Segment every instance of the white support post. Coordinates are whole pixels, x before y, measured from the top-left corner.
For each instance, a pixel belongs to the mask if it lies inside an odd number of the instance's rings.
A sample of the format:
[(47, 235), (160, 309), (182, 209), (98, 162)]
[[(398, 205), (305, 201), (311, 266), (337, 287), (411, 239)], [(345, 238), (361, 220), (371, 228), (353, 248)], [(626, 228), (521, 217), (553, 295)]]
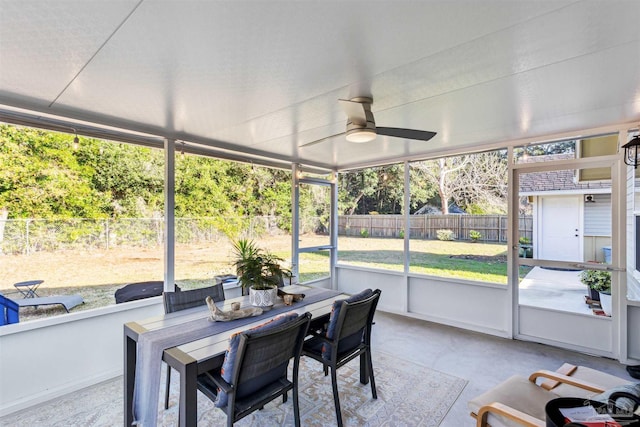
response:
[(335, 290), (338, 289), (338, 284), (336, 272), (336, 267), (338, 256), (338, 200), (337, 177), (337, 171), (333, 170), (331, 176), (331, 196), (330, 231), (330, 243), (331, 247), (330, 252), (330, 264), (331, 284), (331, 288)]
[(409, 281), (410, 259), (410, 234), (411, 229), (410, 208), (410, 163), (406, 160), (404, 163), (404, 199), (403, 203), (404, 217), (404, 273), (405, 281), (403, 302), (404, 304), (403, 311), (408, 313), (409, 307)]
[[(628, 167), (623, 163), (624, 149), (611, 169), (612, 183), (611, 195), (612, 215), (612, 266), (614, 270), (611, 274), (612, 284), (612, 305), (613, 311), (612, 322), (613, 328), (612, 332), (614, 357), (622, 361), (628, 360), (628, 328), (627, 320), (628, 316), (627, 295), (627, 218), (630, 213), (627, 209), (627, 177)], [(621, 129), (618, 133), (618, 147), (626, 143), (628, 133), (626, 129)]]
[(292, 202), (291, 207), (292, 211), (291, 222), (291, 232), (292, 236), (291, 247), (291, 268), (292, 274), (296, 277), (298, 282), (300, 282), (299, 269), (299, 181), (299, 166), (293, 163), (292, 168)]
[(507, 151), (508, 172), (507, 215), (509, 224), (507, 238), (507, 289), (508, 301), (511, 301), (511, 309), (508, 313), (509, 318), (506, 323), (508, 326), (507, 336), (513, 338), (514, 332), (518, 334), (519, 304), (518, 296), (519, 278), (518, 249), (517, 244), (519, 237), (519, 176), (517, 172), (514, 168), (514, 150), (511, 145)]
[(165, 160), (164, 201), (164, 232), (165, 236), (164, 243), (164, 291), (174, 291), (175, 279), (175, 140), (166, 138), (164, 144)]

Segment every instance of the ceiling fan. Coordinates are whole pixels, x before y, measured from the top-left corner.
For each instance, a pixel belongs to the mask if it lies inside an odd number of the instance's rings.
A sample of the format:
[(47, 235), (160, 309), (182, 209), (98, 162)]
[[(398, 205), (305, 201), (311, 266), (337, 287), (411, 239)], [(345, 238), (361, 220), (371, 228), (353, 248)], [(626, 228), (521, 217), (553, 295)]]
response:
[(435, 136), (436, 132), (409, 129), (403, 128), (377, 127), (371, 109), (373, 99), (366, 97), (357, 97), (349, 100), (341, 99), (338, 100), (348, 117), (346, 131), (327, 137), (301, 145), (300, 147), (304, 147), (316, 144), (330, 138), (340, 135), (345, 134), (347, 141), (358, 143), (363, 143), (373, 141), (377, 135), (382, 135), (408, 139), (427, 141)]

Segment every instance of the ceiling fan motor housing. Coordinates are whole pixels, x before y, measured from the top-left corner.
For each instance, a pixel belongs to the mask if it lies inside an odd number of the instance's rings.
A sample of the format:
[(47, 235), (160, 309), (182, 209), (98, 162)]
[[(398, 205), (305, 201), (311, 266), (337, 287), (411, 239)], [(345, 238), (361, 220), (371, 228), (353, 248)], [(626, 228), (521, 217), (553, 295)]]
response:
[(361, 104), (364, 115), (359, 117), (357, 116), (351, 116), (348, 118), (346, 130), (346, 139), (352, 142), (368, 142), (376, 138), (376, 130), (375, 121), (371, 109), (372, 99), (360, 97), (351, 99), (351, 101)]

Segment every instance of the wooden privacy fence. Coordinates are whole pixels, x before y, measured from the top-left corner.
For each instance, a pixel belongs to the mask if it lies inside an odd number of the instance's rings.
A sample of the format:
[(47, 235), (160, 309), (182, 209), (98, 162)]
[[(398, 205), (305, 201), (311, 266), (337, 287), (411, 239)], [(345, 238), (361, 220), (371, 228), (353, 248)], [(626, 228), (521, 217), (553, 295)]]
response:
[[(479, 232), (482, 237), (478, 240), (493, 242), (506, 242), (508, 229), (507, 215), (470, 215), (451, 214), (447, 215), (411, 215), (410, 220), (410, 238), (436, 239), (438, 230), (446, 229), (453, 231), (456, 240), (471, 240), (469, 233), (473, 230)], [(404, 236), (404, 215), (339, 215), (338, 220), (338, 231), (339, 235), (353, 236), (392, 237), (400, 238)], [(532, 239), (533, 218), (528, 215), (521, 215), (519, 219), (519, 236)]]

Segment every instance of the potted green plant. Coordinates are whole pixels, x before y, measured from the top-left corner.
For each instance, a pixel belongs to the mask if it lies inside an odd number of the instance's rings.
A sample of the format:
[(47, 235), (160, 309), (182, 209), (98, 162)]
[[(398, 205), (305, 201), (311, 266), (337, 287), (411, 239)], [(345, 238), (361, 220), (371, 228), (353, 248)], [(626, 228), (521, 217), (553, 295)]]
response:
[(580, 275), (580, 279), (583, 284), (587, 285), (590, 291), (590, 299), (601, 302), (601, 306), (605, 312), (605, 313), (610, 314), (611, 310), (611, 272), (604, 270), (583, 270)]
[(519, 238), (519, 257), (528, 258), (533, 258), (533, 247), (531, 243), (531, 239), (527, 237), (524, 236)]
[(277, 288), (278, 284), (282, 283), (285, 277), (291, 277), (291, 271), (281, 266), (283, 260), (267, 251), (259, 248), (253, 240), (245, 239), (239, 239), (233, 243), (233, 249), (235, 257), (234, 265), (237, 273), (239, 282), (244, 289), (248, 289), (251, 304), (266, 309), (272, 307), (277, 297)]

